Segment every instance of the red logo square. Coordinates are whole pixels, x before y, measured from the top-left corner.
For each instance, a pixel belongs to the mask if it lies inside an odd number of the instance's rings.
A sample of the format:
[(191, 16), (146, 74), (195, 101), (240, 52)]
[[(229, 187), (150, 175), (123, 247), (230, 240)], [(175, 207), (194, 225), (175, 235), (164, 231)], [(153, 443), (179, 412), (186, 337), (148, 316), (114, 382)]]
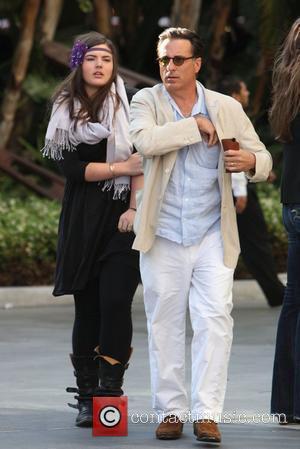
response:
[(122, 396), (120, 397), (93, 397), (93, 436), (128, 436), (128, 396)]

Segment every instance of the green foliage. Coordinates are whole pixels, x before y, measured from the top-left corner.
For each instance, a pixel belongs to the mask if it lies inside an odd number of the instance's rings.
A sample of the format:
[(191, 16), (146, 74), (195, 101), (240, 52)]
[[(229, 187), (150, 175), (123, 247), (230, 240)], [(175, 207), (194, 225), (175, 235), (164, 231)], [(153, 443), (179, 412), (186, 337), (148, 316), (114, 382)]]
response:
[(279, 272), (286, 272), (287, 252), (288, 244), (287, 239), (287, 235), (282, 222), (282, 205), (280, 202), (280, 189), (269, 183), (263, 183), (258, 186), (258, 192), (261, 206), (262, 206), (270, 237), (270, 242), (272, 246), (273, 254), (278, 273)]
[(38, 103), (45, 101), (48, 101), (58, 83), (57, 78), (51, 77), (48, 73), (47, 78), (41, 74), (35, 72), (29, 74), (26, 78), (23, 84), (23, 89), (30, 98), (34, 101)]
[[(282, 223), (281, 213), (282, 207), (280, 200), (280, 192), (278, 187), (268, 183), (259, 183), (257, 186), (257, 191), (262, 208), (269, 233), (270, 243), (272, 248), (272, 252), (277, 272), (286, 272), (287, 252), (287, 236)], [(235, 278), (237, 279), (252, 278), (244, 263), (242, 257), (240, 257), (238, 263), (235, 273)]]
[(59, 205), (55, 202), (40, 199), (34, 196), (30, 196), (24, 201), (11, 198), (5, 201), (0, 196), (0, 224), (1, 228), (0, 241), (0, 265), (4, 258), (9, 258), (13, 254), (14, 258), (19, 256), (23, 259), (30, 259), (34, 258), (45, 259), (52, 259), (55, 253), (56, 232), (59, 210)]
[[(16, 183), (16, 181), (12, 178), (6, 175), (0, 171), (0, 190), (1, 194), (0, 194), (3, 199), (5, 198), (7, 199), (11, 197), (15, 198), (16, 197), (20, 199), (23, 199), (28, 197), (29, 192), (27, 188), (20, 183)], [(1, 234), (1, 229), (0, 232)]]
[(77, 0), (78, 5), (80, 9), (83, 13), (91, 13), (93, 10), (93, 5), (91, 0)]
[[(33, 114), (30, 122), (28, 128), (25, 127), (25, 119), (23, 122), (23, 135), (16, 138), (20, 152), (24, 157), (28, 157), (32, 161), (53, 171), (57, 171), (54, 163), (46, 158), (42, 158), (40, 151), (44, 145), (45, 136), (49, 118), (50, 118), (51, 106), (50, 98), (54, 91), (60, 81), (58, 78), (48, 74), (47, 77), (41, 69), (40, 73), (34, 72), (30, 73), (26, 78), (23, 85), (23, 90), (25, 95), (23, 95), (23, 102), (28, 104), (27, 108), (29, 112), (30, 106), (33, 110)], [(26, 104), (24, 110), (26, 111)]]
[(1, 285), (29, 285), (32, 283), (42, 284), (51, 282), (53, 275), (55, 260), (57, 236), (57, 228), (60, 209), (60, 205), (56, 202), (38, 198), (38, 197), (31, 195), (24, 200), (18, 198), (6, 197), (1, 193), (0, 198), (0, 281)]
[[(42, 199), (33, 195), (28, 196), (28, 192), (20, 186), (12, 185), (12, 181), (8, 178), (0, 178), (1, 189), (0, 200), (0, 285), (32, 285), (51, 284), (53, 280), (57, 238), (57, 229), (60, 210), (60, 205), (56, 202)], [(282, 224), (281, 213), (281, 207), (278, 188), (268, 183), (258, 184), (258, 193), (270, 234), (275, 260), (279, 271), (284, 271), (286, 266), (287, 240), (286, 234)], [(241, 278), (248, 275), (240, 261), (236, 276)]]
[(296, 19), (299, 14), (299, 3), (295, 0), (291, 0), (287, 2), (280, 0), (257, 0), (256, 2), (258, 6), (259, 16), (259, 32), (260, 42), (264, 51), (272, 50), (271, 51), (276, 50), (279, 44), (294, 20)]
[(273, 238), (285, 245), (287, 244), (287, 238), (282, 221), (282, 206), (280, 202), (280, 190), (269, 183), (261, 183), (258, 187), (258, 193), (260, 201), (264, 214), (268, 229)]
[(283, 18), (286, 20), (285, 17), (286, 7), (282, 1), (283, 0), (258, 0), (257, 2), (260, 15), (260, 21), (259, 25), (260, 29), (260, 40), (264, 50), (275, 48), (278, 45), (279, 33), (275, 33), (274, 30), (280, 30), (280, 26), (282, 26)]

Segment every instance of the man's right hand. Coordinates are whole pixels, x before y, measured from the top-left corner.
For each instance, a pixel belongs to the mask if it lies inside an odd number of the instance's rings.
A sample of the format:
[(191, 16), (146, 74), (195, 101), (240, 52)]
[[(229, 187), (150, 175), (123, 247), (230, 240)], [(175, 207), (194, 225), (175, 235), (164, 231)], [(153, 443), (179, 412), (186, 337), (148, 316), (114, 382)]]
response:
[(126, 174), (131, 176), (135, 176), (143, 174), (143, 161), (141, 155), (138, 153), (133, 153), (124, 163), (126, 166)]
[(206, 142), (207, 142), (208, 146), (211, 146), (215, 145), (218, 141), (218, 139), (215, 128), (211, 121), (207, 118), (202, 115), (197, 114), (194, 117), (197, 123), (200, 132)]

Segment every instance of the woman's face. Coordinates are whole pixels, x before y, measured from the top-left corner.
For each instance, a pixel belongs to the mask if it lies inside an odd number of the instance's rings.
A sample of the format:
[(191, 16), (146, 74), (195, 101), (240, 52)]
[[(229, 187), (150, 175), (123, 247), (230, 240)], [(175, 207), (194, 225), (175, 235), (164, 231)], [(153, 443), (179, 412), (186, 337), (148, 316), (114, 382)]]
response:
[(99, 88), (106, 85), (111, 78), (113, 70), (113, 56), (111, 51), (107, 44), (99, 44), (90, 48), (88, 52), (85, 54), (84, 59), (82, 65), (82, 74), (85, 85), (86, 91), (89, 96), (93, 95)]

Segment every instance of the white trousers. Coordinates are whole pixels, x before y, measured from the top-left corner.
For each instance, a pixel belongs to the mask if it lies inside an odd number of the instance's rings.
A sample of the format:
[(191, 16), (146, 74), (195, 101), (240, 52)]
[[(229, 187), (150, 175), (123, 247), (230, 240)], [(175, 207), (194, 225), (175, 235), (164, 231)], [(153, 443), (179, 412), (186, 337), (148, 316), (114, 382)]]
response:
[[(206, 236), (200, 244), (186, 247), (163, 238), (157, 237), (151, 250), (145, 254), (141, 253), (141, 274), (143, 283), (145, 308), (147, 319), (153, 407), (160, 417), (172, 414), (183, 417), (190, 412), (193, 420), (208, 417), (218, 420), (218, 416), (222, 413), (227, 380), (227, 371), (232, 339), (233, 320), (231, 316), (232, 304), (233, 269), (226, 268), (223, 262), (223, 249), (220, 231), (218, 230)], [(192, 368), (191, 391), (191, 409), (189, 405), (185, 384), (185, 342), (187, 305), (189, 309), (193, 333), (191, 351)]]

